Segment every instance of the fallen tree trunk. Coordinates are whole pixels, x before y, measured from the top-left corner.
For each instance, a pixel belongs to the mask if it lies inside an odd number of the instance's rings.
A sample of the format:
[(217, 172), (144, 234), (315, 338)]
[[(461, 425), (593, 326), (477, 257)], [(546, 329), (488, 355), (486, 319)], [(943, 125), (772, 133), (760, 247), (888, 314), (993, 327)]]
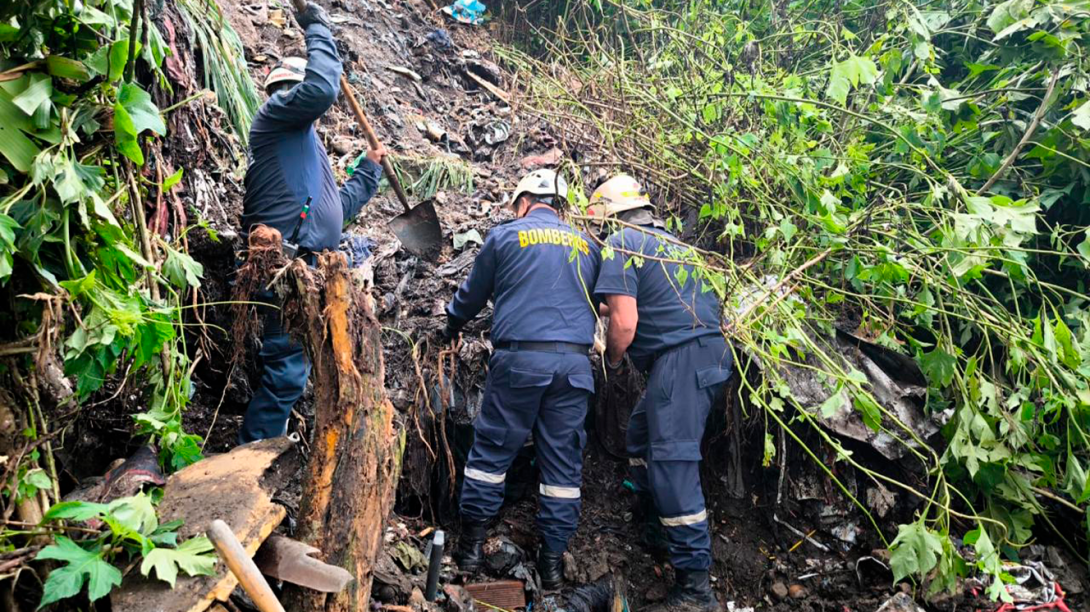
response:
[(369, 292), (355, 285), (343, 254), (327, 252), (319, 255), (316, 269), (297, 259), (288, 270), (283, 314), (289, 330), (305, 345), (312, 360), (315, 414), (313, 444), (298, 519), (298, 539), (321, 550), (326, 562), (346, 568), (356, 579), (341, 593), (328, 594), (297, 588), (286, 594), (285, 606), (288, 610), (342, 612), (368, 609), (373, 565), (381, 547), (385, 522), (392, 507), (400, 469), (400, 429), (394, 418), (394, 408), (385, 395), (380, 324), (375, 317)]

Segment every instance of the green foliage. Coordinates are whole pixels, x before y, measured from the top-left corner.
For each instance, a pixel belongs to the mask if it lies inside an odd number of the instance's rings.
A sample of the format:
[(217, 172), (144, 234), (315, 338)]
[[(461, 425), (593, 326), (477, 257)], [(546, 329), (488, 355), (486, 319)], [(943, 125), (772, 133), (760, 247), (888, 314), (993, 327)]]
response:
[(179, 568), (190, 576), (211, 575), (216, 561), (210, 542), (203, 536), (192, 538), (178, 546), (176, 530), (182, 525), (180, 521), (160, 525), (150, 496), (141, 493), (135, 496), (116, 500), (108, 504), (74, 501), (56, 503), (45, 515), (44, 522), (64, 520), (81, 522), (94, 520), (105, 524), (107, 529), (98, 536), (76, 542), (64, 536), (57, 536), (55, 543), (42, 549), (37, 556), (38, 560), (54, 560), (66, 562), (63, 566), (53, 570), (44, 584), (40, 608), (57, 601), (78, 595), (86, 583), (88, 596), (92, 602), (108, 594), (113, 587), (121, 584), (122, 574), (112, 563), (118, 555), (134, 558), (142, 555), (141, 573), (147, 577), (154, 568), (158, 578), (174, 586)]
[[(1090, 262), (1090, 83), (1087, 78), (1090, 19), (1085, 3), (1029, 0), (984, 4), (968, 0), (943, 3), (813, 2), (764, 5), (735, 0), (652, 3), (645, 0), (575, 1), (538, 9), (538, 41), (548, 53), (547, 64), (520, 50), (504, 49), (503, 58), (526, 77), (527, 105), (606, 149), (600, 159), (615, 160), (650, 186), (663, 215), (699, 221), (690, 231), (705, 249), (694, 257), (728, 307), (732, 340), (767, 366), (759, 387), (742, 375), (743, 394), (764, 409), (767, 421), (791, 430), (806, 428), (839, 458), (877, 479), (821, 427), (821, 420), (851, 409), (867, 427), (906, 441), (928, 482), (897, 484), (927, 502), (913, 523), (901, 526), (892, 544), (897, 577), (930, 575), (932, 588), (952, 588), (970, 570), (991, 575), (990, 595), (1005, 596), (1000, 556), (1014, 552), (1046, 528), (1085, 554), (1088, 534), (1055, 527), (1073, 519), (1090, 528), (1087, 481), (1090, 452), (1090, 300), (1086, 280)], [(827, 330), (845, 311), (860, 316), (860, 334), (916, 360), (928, 381), (927, 413), (947, 415), (945, 448), (934, 451), (874, 399), (866, 382), (811, 340), (806, 330)], [(788, 393), (771, 363), (810, 368), (815, 361), (834, 374), (825, 382), (833, 395), (819, 405), (802, 405)], [(952, 525), (968, 525), (971, 565), (948, 541)], [(765, 286), (765, 278), (782, 279), (789, 298), (741, 289)], [(794, 421), (780, 420), (786, 406), (795, 407)], [(765, 463), (775, 456), (766, 436)]]

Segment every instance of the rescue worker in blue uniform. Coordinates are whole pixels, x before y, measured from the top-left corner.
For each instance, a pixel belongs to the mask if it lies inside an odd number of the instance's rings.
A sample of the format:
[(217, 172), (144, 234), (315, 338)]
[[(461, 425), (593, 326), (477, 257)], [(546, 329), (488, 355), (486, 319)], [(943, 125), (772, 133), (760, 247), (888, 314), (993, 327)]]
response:
[(455, 557), (463, 571), (473, 573), (480, 568), (488, 523), (500, 510), (507, 471), (532, 432), (540, 474), (538, 527), (541, 538), (537, 568), (544, 589), (558, 589), (562, 581), (562, 556), (577, 525), (581, 504), (582, 454), (586, 439), (584, 422), (594, 385), (589, 353), (594, 343), (597, 304), (591, 295), (601, 259), (593, 242), (559, 218), (558, 211), (566, 204), (567, 188), (565, 181), (550, 169), (531, 172), (518, 184), (511, 202), (518, 219), (493, 228), (478, 254), (470, 274), (447, 307), (448, 322), (443, 337), (451, 339), (492, 300), (493, 310), (491, 338), (493, 349), (481, 411), (475, 423), (475, 441), (467, 459), (460, 502), (463, 531)]
[[(341, 189), (337, 187), (327, 153), (313, 125), (336, 102), (342, 65), (325, 11), (317, 5), (309, 2), (305, 10), (296, 14), (296, 20), (305, 32), (308, 59), (286, 57), (269, 73), (264, 86), (269, 97), (259, 109), (251, 125), (241, 233), (245, 241), (251, 228), (259, 223), (277, 229), (287, 241), (298, 226), (299, 255), (311, 260), (318, 251), (337, 249), (345, 221), (353, 219), (376, 192), (381, 173), (382, 148), (369, 151), (350, 180)], [(311, 369), (302, 347), (291, 340), (282, 328), (278, 310), (263, 306), (264, 327), (260, 356), (264, 371), (259, 386), (250, 402), (239, 435), (240, 443), (284, 435), (292, 407), (302, 394)], [(258, 296), (262, 301), (273, 302), (272, 294)], [(304, 218), (301, 214), (309, 199), (311, 208)]]
[(636, 179), (621, 174), (603, 183), (592, 195), (587, 215), (624, 222), (614, 224), (615, 231), (605, 242), (614, 253), (603, 261), (594, 293), (606, 303), (610, 319), (607, 331), (607, 372), (618, 372), (626, 352), (635, 367), (647, 373), (646, 391), (631, 415), (626, 441), (632, 480), (651, 518), (657, 519), (666, 536), (671, 565), (675, 568), (676, 582), (661, 610), (710, 612), (721, 609), (710, 585), (711, 545), (708, 520), (700, 479), (701, 442), (711, 406), (720, 395), (732, 369), (732, 355), (720, 330), (721, 306), (714, 292), (706, 291), (691, 265), (683, 264), (688, 247), (680, 243), (653, 214), (653, 206)]

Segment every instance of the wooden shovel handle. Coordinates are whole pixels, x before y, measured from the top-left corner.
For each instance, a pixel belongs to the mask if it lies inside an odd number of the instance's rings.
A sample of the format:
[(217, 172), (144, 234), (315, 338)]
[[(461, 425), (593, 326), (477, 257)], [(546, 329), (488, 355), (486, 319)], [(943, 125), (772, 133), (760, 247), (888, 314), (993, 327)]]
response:
[(252, 559), (245, 551), (229, 526), (220, 519), (212, 521), (207, 531), (207, 536), (223, 560), (261, 612), (286, 612)]
[[(358, 102), (346, 77), (342, 73), (340, 81), (342, 91), (363, 130), (371, 149), (376, 149), (380, 146), (380, 142), (361, 106)], [(384, 156), (381, 164), (389, 183), (395, 192), (399, 201), (407, 212), (411, 209), (410, 205), (389, 158)]]

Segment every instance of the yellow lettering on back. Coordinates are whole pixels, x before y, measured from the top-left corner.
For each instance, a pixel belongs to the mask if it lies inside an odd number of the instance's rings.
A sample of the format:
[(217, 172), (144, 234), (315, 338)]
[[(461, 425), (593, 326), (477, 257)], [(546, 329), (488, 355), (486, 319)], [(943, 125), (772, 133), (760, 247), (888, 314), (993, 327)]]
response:
[(519, 243), (521, 248), (525, 248), (528, 244), (527, 232), (523, 231), (519, 231), (518, 234)]

